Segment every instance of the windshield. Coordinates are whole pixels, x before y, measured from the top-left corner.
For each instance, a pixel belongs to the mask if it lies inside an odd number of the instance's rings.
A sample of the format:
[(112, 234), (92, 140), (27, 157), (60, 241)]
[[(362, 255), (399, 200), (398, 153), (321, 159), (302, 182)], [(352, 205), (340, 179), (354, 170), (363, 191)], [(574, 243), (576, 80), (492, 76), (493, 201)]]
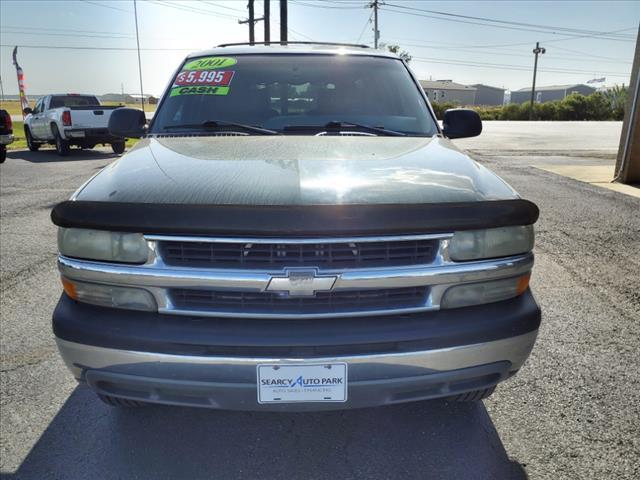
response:
[[(428, 110), (426, 103), (402, 62), (391, 58), (348, 55), (307, 55), (301, 54), (263, 55), (189, 58), (174, 79), (166, 96), (154, 118), (151, 133), (183, 132), (187, 129), (206, 131), (205, 125), (219, 125), (223, 122), (258, 127), (288, 134), (315, 134), (326, 130), (325, 126), (330, 124), (335, 132), (335, 122), (342, 123), (341, 130), (358, 130), (367, 127), (375, 127), (411, 135), (430, 136), (437, 133), (437, 128)], [(348, 128), (348, 124), (356, 124), (360, 127)], [(375, 130), (368, 129), (368, 133), (375, 135)]]
[(52, 96), (50, 104), (50, 108), (70, 107), (81, 106), (101, 106), (98, 100), (95, 96), (81, 95), (60, 95), (56, 96)]

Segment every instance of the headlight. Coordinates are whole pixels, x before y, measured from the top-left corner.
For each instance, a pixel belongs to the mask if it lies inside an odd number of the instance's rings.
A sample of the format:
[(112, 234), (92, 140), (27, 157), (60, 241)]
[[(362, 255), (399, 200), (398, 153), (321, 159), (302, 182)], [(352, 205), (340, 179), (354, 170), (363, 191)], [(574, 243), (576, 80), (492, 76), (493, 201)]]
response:
[(446, 291), (441, 301), (441, 308), (456, 308), (496, 302), (515, 297), (525, 292), (528, 287), (530, 275), (527, 274), (523, 276), (491, 281), (453, 286)]
[(88, 229), (68, 228), (58, 228), (58, 245), (60, 253), (65, 256), (85, 259), (127, 263), (146, 263), (149, 254), (147, 244), (142, 234), (132, 233), (122, 233)]
[(534, 240), (534, 231), (532, 225), (526, 225), (470, 231), (456, 231), (449, 243), (449, 257), (455, 261), (462, 261), (502, 257), (525, 253), (533, 250)]
[(64, 289), (68, 296), (75, 300), (86, 303), (107, 307), (135, 310), (150, 311), (157, 311), (157, 305), (151, 293), (140, 288), (124, 287), (80, 282), (62, 277), (62, 282)]

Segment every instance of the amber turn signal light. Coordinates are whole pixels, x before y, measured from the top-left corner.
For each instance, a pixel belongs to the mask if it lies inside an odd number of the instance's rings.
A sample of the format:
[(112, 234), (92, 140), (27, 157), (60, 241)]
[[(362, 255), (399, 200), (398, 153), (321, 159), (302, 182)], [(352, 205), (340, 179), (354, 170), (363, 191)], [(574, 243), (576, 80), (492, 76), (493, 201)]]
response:
[(516, 289), (517, 295), (521, 295), (522, 294), (526, 291), (529, 286), (530, 277), (530, 273), (519, 278), (518, 280)]
[(63, 277), (61, 277), (61, 281), (65, 292), (69, 297), (75, 300), (77, 300), (77, 294), (76, 287), (72, 282), (67, 279)]

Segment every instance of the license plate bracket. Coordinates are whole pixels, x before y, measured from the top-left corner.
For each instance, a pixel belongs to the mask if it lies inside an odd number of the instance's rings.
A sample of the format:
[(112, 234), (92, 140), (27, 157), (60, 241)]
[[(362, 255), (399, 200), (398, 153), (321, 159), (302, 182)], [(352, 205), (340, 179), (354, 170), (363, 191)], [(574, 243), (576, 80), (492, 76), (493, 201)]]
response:
[(348, 389), (347, 363), (333, 363), (303, 364), (258, 364), (257, 369), (257, 399), (259, 404), (284, 403), (346, 402)]

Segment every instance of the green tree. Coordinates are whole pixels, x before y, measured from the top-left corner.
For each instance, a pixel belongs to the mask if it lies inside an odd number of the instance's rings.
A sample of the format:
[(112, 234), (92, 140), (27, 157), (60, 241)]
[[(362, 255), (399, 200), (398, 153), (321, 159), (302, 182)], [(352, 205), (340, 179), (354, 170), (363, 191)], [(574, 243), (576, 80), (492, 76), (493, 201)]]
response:
[(397, 55), (401, 58), (407, 63), (411, 62), (412, 56), (405, 50), (401, 50), (400, 46), (396, 44), (387, 44), (382, 42), (379, 44), (379, 48), (388, 50), (388, 51)]
[(610, 103), (612, 114), (612, 118), (615, 120), (623, 120), (624, 116), (624, 112), (628, 93), (628, 88), (625, 86), (621, 86), (617, 85), (603, 92), (604, 95)]

